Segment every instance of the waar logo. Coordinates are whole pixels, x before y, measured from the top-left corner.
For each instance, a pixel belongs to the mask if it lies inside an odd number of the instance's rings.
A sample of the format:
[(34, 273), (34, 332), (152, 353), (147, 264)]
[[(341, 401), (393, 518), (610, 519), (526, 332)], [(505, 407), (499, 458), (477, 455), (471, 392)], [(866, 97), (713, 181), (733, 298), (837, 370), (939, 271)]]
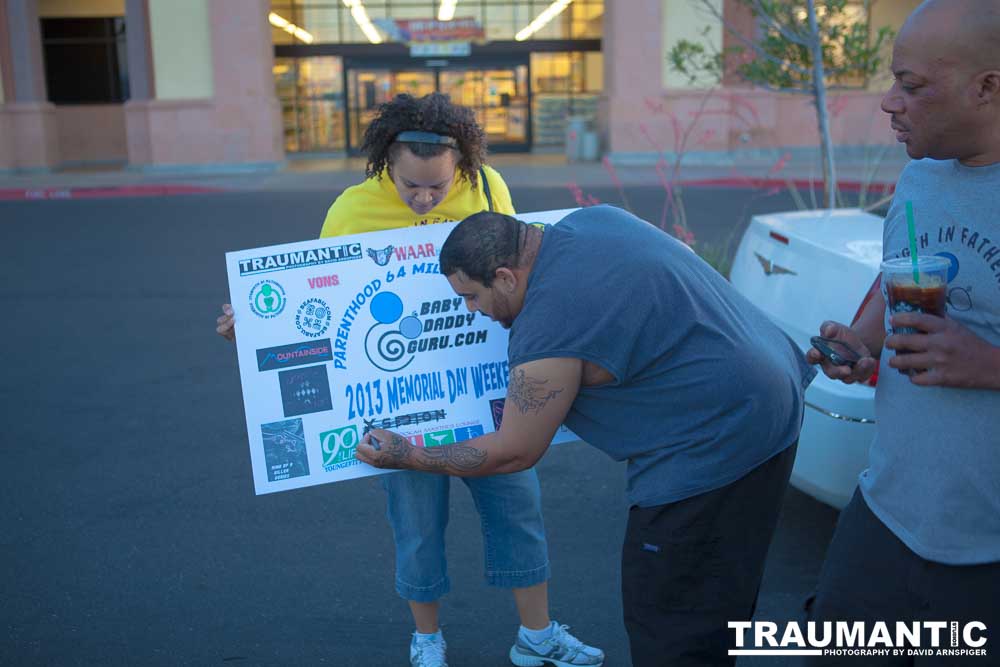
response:
[(392, 253), (394, 246), (390, 245), (385, 248), (378, 250), (370, 248), (367, 249), (367, 255), (379, 266), (386, 266), (391, 258)]
[(415, 340), (423, 331), (423, 325), (415, 313), (403, 318), (403, 302), (397, 294), (390, 292), (381, 292), (370, 301), (370, 311), (376, 322), (369, 330), (365, 338), (365, 352), (372, 364), (383, 371), (392, 372), (402, 370), (411, 363), (415, 355), (407, 353), (406, 340)]

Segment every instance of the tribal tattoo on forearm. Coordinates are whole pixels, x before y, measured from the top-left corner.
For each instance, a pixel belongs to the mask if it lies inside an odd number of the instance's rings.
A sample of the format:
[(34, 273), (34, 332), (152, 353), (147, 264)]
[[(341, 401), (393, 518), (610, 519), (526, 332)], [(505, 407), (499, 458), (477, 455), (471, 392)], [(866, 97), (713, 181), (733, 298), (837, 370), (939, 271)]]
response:
[(507, 399), (515, 404), (522, 414), (532, 413), (537, 414), (542, 410), (549, 401), (563, 391), (563, 388), (554, 389), (547, 387), (549, 380), (541, 380), (527, 376), (523, 369), (514, 369), (508, 390)]
[(428, 468), (445, 472), (451, 470), (465, 472), (474, 471), (485, 463), (487, 456), (486, 451), (464, 444), (456, 444), (420, 449), (419, 459)]

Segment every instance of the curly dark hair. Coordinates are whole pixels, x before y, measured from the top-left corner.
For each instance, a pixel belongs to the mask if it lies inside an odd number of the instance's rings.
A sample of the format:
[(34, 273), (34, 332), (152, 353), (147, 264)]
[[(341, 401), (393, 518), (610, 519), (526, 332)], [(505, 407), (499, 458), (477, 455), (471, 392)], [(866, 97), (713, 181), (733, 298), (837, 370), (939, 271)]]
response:
[(486, 135), (475, 119), (474, 112), (466, 107), (452, 103), (448, 95), (435, 92), (418, 99), (408, 94), (399, 94), (390, 101), (379, 105), (376, 116), (366, 129), (361, 149), (367, 156), (366, 178), (379, 178), (386, 167), (390, 167), (398, 152), (405, 145), (416, 157), (427, 158), (435, 157), (455, 148), (442, 145), (418, 143), (402, 143), (395, 140), (399, 133), (406, 131), (424, 131), (452, 137), (457, 141), (460, 156), (456, 166), (462, 177), (472, 185), (473, 189), (477, 187), (478, 173), (486, 158)]

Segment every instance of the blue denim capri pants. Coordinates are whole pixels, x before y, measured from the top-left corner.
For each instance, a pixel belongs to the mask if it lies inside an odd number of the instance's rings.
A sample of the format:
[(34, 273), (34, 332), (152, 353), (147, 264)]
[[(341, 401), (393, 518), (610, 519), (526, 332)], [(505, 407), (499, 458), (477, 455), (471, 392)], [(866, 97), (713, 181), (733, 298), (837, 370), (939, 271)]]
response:
[[(485, 576), (488, 585), (506, 588), (525, 588), (547, 581), (550, 575), (547, 546), (541, 509), (540, 489), (535, 469), (477, 478), (461, 478), (471, 493), (480, 518), (484, 544)], [(445, 551), (445, 531), (449, 516), (449, 496), (452, 477), (447, 475), (412, 471), (403, 471), (381, 476), (387, 494), (387, 517), (393, 532), (396, 550), (395, 587), (401, 598), (417, 602), (431, 602), (439, 599), (450, 590)]]

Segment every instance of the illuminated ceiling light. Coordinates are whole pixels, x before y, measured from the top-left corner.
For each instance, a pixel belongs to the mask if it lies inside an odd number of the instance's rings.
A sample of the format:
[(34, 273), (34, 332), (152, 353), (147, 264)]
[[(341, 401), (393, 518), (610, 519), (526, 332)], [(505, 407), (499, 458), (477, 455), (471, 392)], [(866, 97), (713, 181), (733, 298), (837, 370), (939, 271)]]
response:
[(515, 36), (515, 40), (519, 41), (523, 41), (527, 39), (533, 34), (545, 26), (554, 18), (566, 9), (573, 0), (556, 0), (547, 8), (543, 11), (527, 26), (520, 31)]
[(268, 17), (269, 22), (274, 26), (287, 32), (303, 42), (309, 44), (313, 43), (314, 39), (312, 34), (300, 27), (292, 23), (277, 13), (271, 12)]
[(381, 36), (372, 23), (365, 8), (361, 0), (343, 0), (345, 6), (350, 8), (352, 16), (368, 40), (373, 44), (379, 44), (383, 41)]
[(268, 17), (270, 23), (275, 26), (284, 29), (288, 27), (286, 26), (292, 25), (291, 23), (276, 13), (275, 12), (271, 12)]
[(533, 34), (541, 29), (557, 16), (565, 10), (573, 0), (555, 0), (552, 4), (538, 15), (531, 23), (516, 34), (514, 38), (518, 41), (524, 41)]
[(441, 0), (438, 15), (438, 21), (450, 21), (454, 18), (457, 2), (457, 0)]

